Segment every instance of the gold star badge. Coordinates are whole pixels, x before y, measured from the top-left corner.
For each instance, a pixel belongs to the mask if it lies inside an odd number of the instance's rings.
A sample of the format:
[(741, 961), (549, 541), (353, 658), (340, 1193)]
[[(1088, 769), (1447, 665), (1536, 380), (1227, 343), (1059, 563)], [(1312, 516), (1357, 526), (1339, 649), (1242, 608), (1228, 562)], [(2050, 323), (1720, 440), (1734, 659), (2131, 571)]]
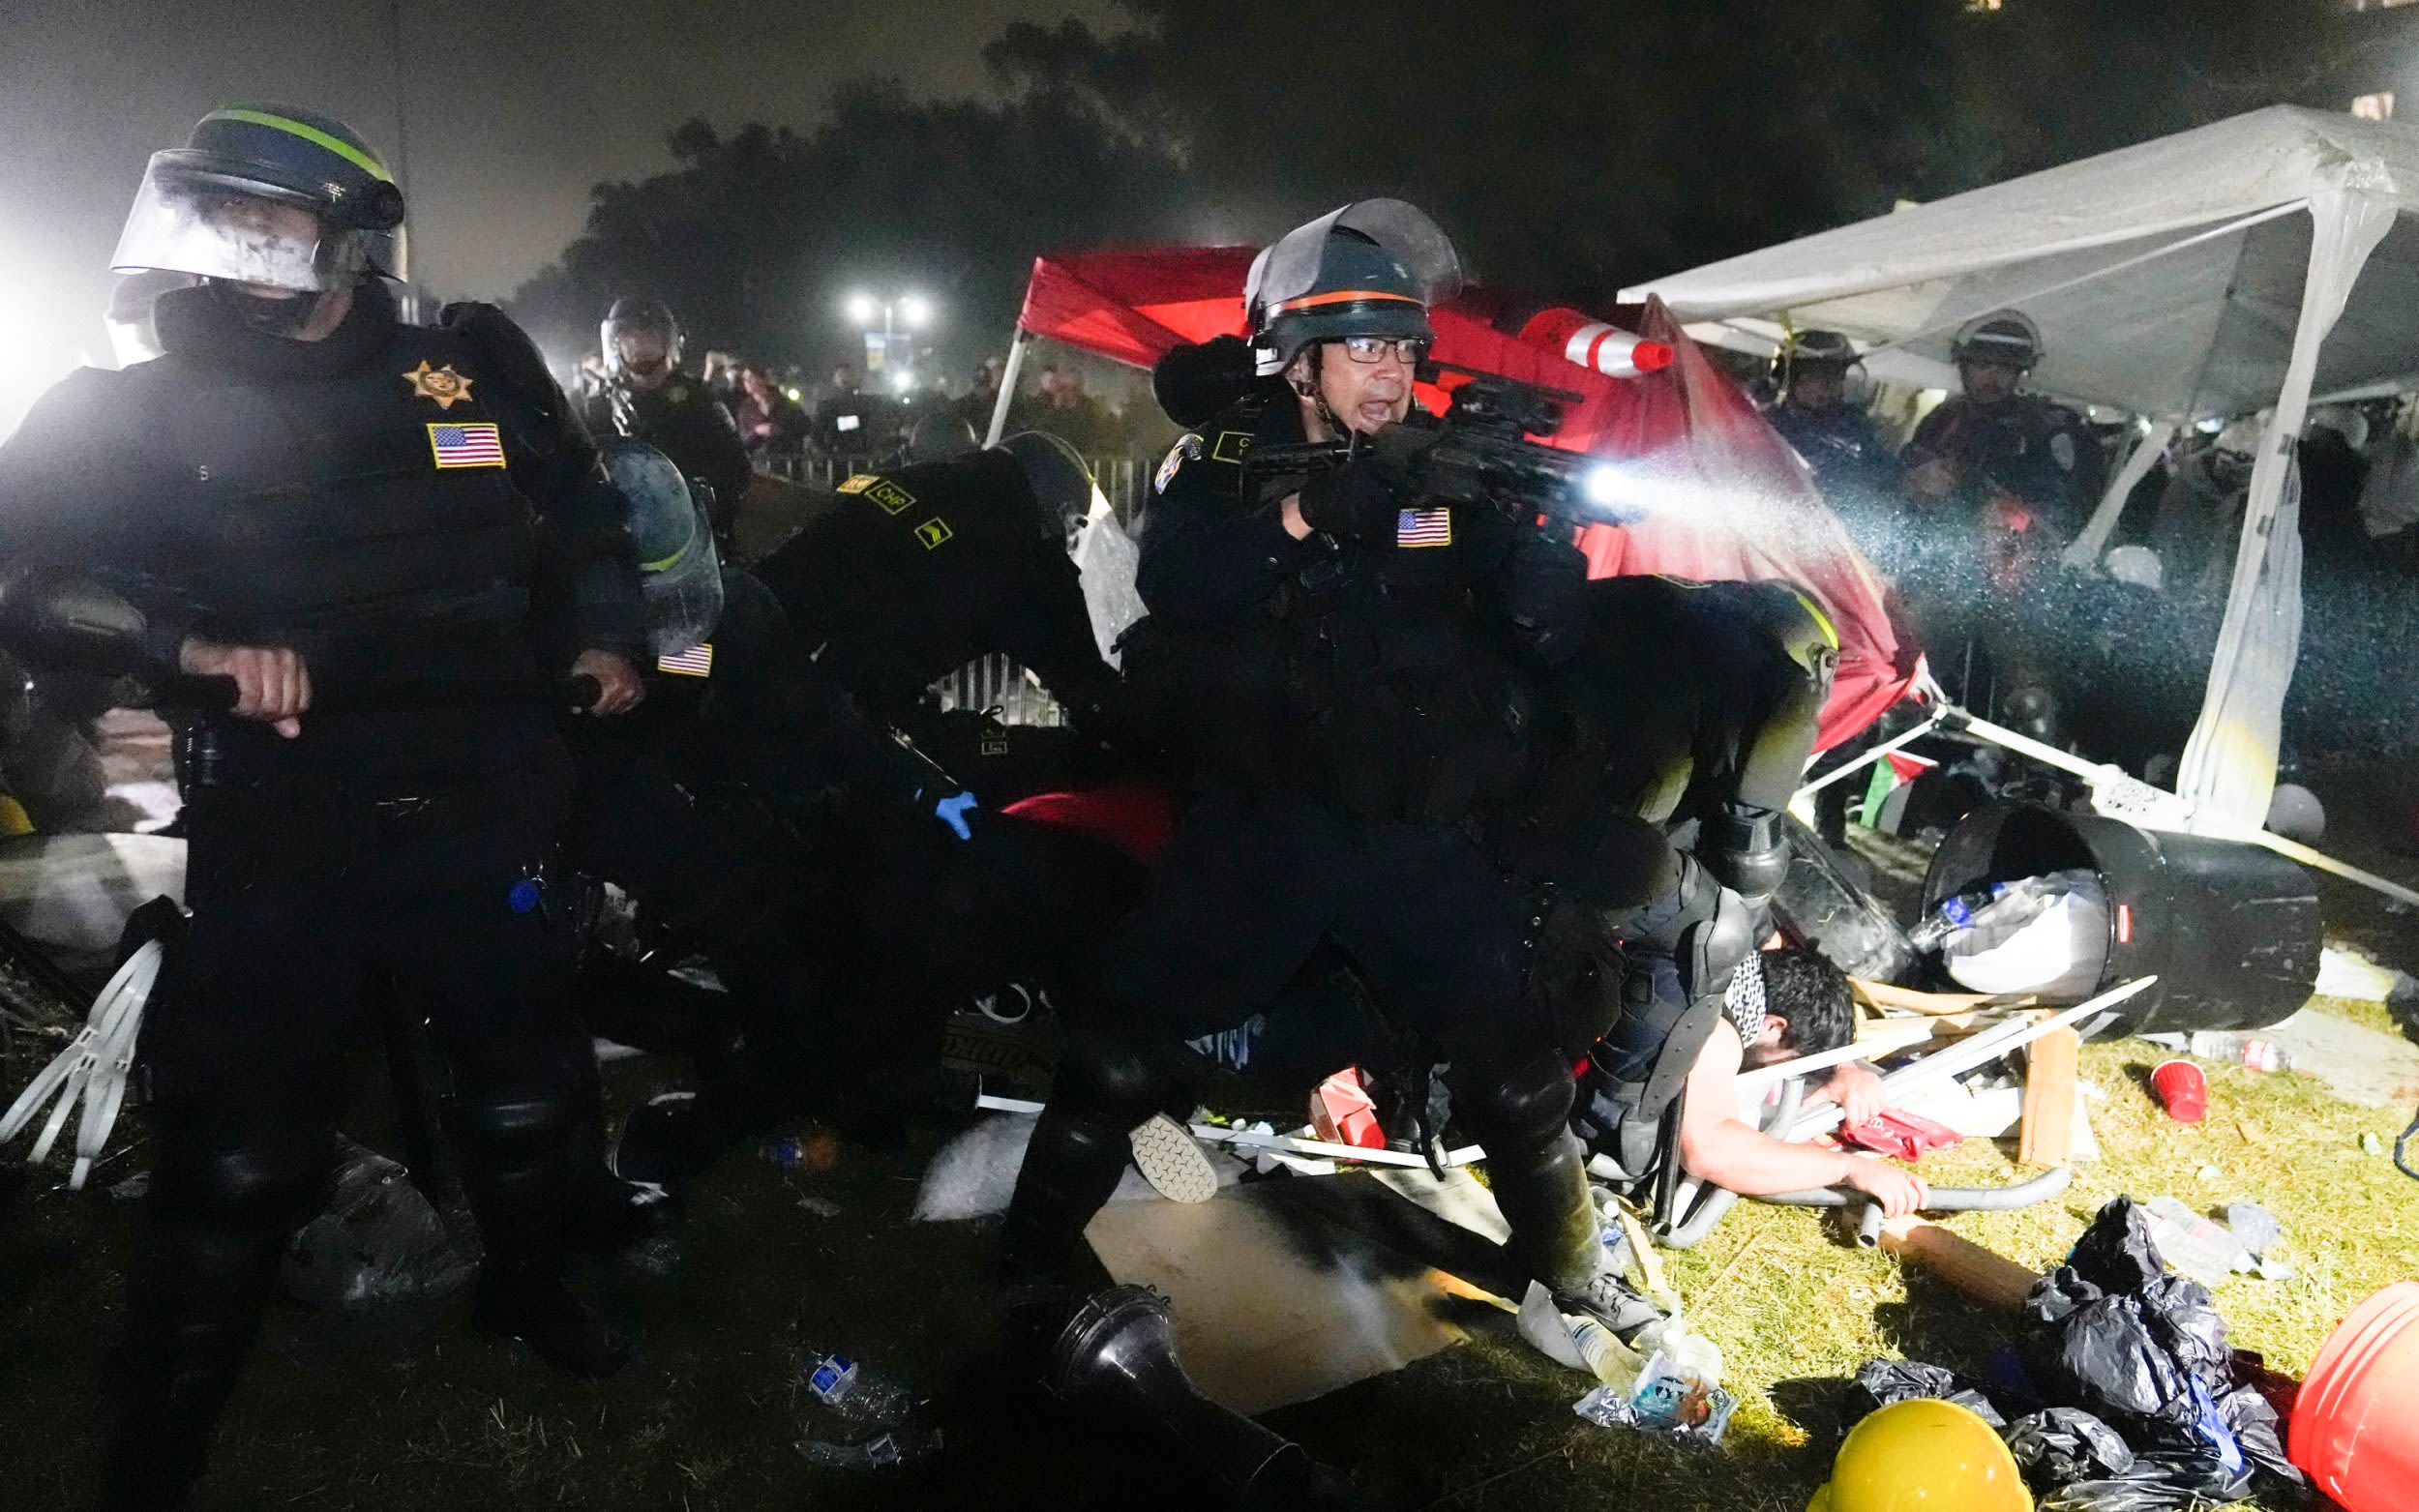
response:
[(472, 379), (458, 373), (450, 364), (433, 371), (424, 359), (417, 368), (400, 375), (413, 386), (416, 396), (433, 400), (442, 409), (449, 409), (457, 401), (469, 401)]

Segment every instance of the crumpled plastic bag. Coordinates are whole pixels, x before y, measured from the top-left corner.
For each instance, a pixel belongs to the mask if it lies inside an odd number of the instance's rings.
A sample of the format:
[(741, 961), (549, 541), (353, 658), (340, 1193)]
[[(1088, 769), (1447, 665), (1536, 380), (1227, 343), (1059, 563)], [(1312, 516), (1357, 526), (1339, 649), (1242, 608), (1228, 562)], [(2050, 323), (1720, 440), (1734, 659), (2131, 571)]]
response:
[(2123, 1476), (2132, 1470), (2137, 1457), (2122, 1437), (2096, 1416), (2079, 1408), (2052, 1408), (2027, 1415), (2007, 1426), (2004, 1437), (2017, 1465), (2036, 1488), (2050, 1489), (2097, 1478)]
[(1845, 1422), (1852, 1424), (1881, 1408), (1908, 1400), (1932, 1399), (1947, 1401), (1969, 1409), (1995, 1428), (2005, 1428), (2005, 1419), (1994, 1405), (1978, 1390), (1945, 1368), (1919, 1362), (1878, 1359), (1867, 1362), (1858, 1372), (1845, 1403)]
[(473, 1267), (452, 1242), (437, 1213), (410, 1181), (404, 1167), (358, 1144), (341, 1141), (331, 1201), (290, 1241), (281, 1266), (280, 1282), (286, 1294), (308, 1305), (329, 1310), (349, 1310), (439, 1299), (452, 1294), (472, 1277)]
[(2165, 1271), (2153, 1242), (2148, 1212), (2126, 1197), (2105, 1205), (2062, 1265), (2035, 1286), (2025, 1312), (2055, 1336), (2044, 1342), (2046, 1394), (2094, 1414), (2136, 1450), (2132, 1468), (2065, 1485), (2044, 1512), (2153, 1512), (2160, 1508), (2242, 1499), (2261, 1474), (2297, 1487), (2304, 1479), (2285, 1457), (2274, 1408), (2235, 1375), (2224, 1320), (2204, 1286)]

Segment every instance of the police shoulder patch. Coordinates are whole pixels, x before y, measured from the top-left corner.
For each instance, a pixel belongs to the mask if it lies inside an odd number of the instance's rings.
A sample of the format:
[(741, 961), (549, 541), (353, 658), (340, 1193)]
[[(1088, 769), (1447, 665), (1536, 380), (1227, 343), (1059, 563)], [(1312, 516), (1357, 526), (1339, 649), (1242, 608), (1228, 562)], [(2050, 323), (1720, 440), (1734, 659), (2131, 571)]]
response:
[(1153, 493), (1162, 493), (1184, 464), (1200, 458), (1203, 446), (1202, 438), (1196, 433), (1187, 432), (1180, 437), (1170, 449), (1159, 465), (1154, 478)]

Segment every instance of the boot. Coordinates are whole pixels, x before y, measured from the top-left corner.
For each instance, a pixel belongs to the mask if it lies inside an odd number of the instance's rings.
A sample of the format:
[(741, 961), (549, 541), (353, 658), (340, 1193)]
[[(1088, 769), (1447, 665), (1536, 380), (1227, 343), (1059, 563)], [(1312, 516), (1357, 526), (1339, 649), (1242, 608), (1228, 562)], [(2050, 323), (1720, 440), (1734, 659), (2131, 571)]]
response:
[(523, 1343), (553, 1369), (577, 1379), (601, 1380), (628, 1365), (631, 1351), (618, 1335), (568, 1288), (557, 1268), (503, 1268), (492, 1263), (482, 1268), (475, 1305), (475, 1324), (484, 1335)]

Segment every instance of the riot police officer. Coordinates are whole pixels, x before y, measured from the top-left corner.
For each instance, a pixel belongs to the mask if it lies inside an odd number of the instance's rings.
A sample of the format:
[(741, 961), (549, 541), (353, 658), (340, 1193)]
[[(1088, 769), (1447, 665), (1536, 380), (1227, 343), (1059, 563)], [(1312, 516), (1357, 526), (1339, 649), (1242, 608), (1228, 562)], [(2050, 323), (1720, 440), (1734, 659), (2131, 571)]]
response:
[[(1628, 1337), (1657, 1316), (1602, 1269), (1577, 1141), (1566, 1130), (1574, 1086), (1554, 1029), (1523, 989), (1526, 910), (1473, 832), (1501, 777), (1516, 769), (1526, 673), (1568, 656), (1584, 626), (1584, 565), (1569, 544), (1487, 510), (1440, 506), (1423, 487), (1419, 459), (1436, 432), (1415, 416), (1411, 385), (1432, 337), (1426, 305), (1456, 277), (1451, 246), (1424, 216), (1398, 201), (1366, 201), (1298, 229), (1261, 255), (1247, 292), (1261, 384), (1168, 455), (1143, 523), (1138, 587), (1165, 639), (1166, 671), (1199, 710), (1201, 780), (1151, 891), (1107, 951), (1108, 1020), (1076, 1023), (1002, 1229), (1000, 1259), (1013, 1319), (1063, 1304), (1085, 1224), (1117, 1183), (1134, 1126), (1188, 1100), (1167, 1072), (1171, 1045), (1229, 1028), (1267, 1005), (1324, 942), (1351, 957), (1394, 1027), (1449, 1066), (1455, 1118), (1488, 1148), (1491, 1187), (1511, 1227), (1511, 1261), (1554, 1289), (1566, 1311), (1590, 1311)], [(1348, 447), (1343, 462), (1309, 472), (1264, 464), (1273, 449), (1308, 442)]]
[(834, 501), (753, 568), (780, 601), (800, 642), (814, 652), (819, 667), (882, 725), (913, 726), (915, 706), (935, 681), (984, 655), (1006, 654), (1034, 674), (1080, 726), (1102, 713), (1114, 691), (1115, 676), (1099, 652), (1076, 567), (1066, 549), (1067, 520), (1085, 517), (1094, 493), (1090, 472), (1069, 446), (1045, 431), (1024, 431), (971, 455), (856, 473), (840, 483)]
[(750, 457), (729, 409), (706, 384), (679, 368), (684, 333), (672, 311), (660, 302), (624, 296), (615, 300), (599, 327), (604, 376), (588, 385), (582, 397), (582, 419), (593, 437), (622, 436), (645, 441), (668, 456), (686, 477), (701, 483), (716, 537), (728, 545), (752, 476)]
[(1952, 349), (1962, 390), (1927, 414), (1900, 455), (1907, 491), (1919, 503), (1952, 504), (1964, 524), (1997, 501), (2005, 528), (2059, 545), (2074, 538), (2098, 501), (2103, 471), (2099, 451), (2080, 413), (2022, 388), (2024, 378), (2044, 358), (2039, 327), (2019, 311), (2004, 310), (1970, 320), (1956, 336)]
[(284, 1240), (320, 1201), (353, 1060), (387, 984), (428, 1015), (459, 1090), (448, 1120), (484, 1244), (478, 1320), (575, 1374), (604, 1374), (624, 1356), (559, 1277), (576, 1088), (587, 1044), (565, 1011), (569, 949), (550, 861), (569, 775), (551, 707), (322, 708), (349, 682), (539, 679), (570, 667), (601, 685), (590, 714), (618, 714), (639, 697), (633, 559), (592, 452), (532, 343), (493, 307), (457, 307), (434, 328), (403, 324), (385, 280), (404, 278), (403, 198), (373, 150), (339, 121), (281, 105), (245, 104), (205, 116), (186, 146), (153, 156), (113, 260), (118, 269), (170, 269), (201, 280), (157, 301), (162, 357), (117, 372), (82, 371), (50, 391), (0, 455), (0, 548), (12, 562), (69, 566), (105, 576), (142, 608), (155, 668), (231, 678), (232, 710), (186, 720), (180, 732), (193, 919), (146, 1042), (157, 1099), (152, 1176), (131, 1278), (127, 1347), (109, 1386), (109, 1504), (182, 1505), (257, 1328)]
[(1825, 330), (1793, 331), (1773, 361), (1777, 399), (1765, 417), (1806, 462), (1828, 502), (1850, 517), (1861, 513), (1896, 482), (1896, 464), (1872, 419), (1862, 407), (1848, 401), (1848, 379), (1859, 359), (1852, 342), (1840, 333)]

